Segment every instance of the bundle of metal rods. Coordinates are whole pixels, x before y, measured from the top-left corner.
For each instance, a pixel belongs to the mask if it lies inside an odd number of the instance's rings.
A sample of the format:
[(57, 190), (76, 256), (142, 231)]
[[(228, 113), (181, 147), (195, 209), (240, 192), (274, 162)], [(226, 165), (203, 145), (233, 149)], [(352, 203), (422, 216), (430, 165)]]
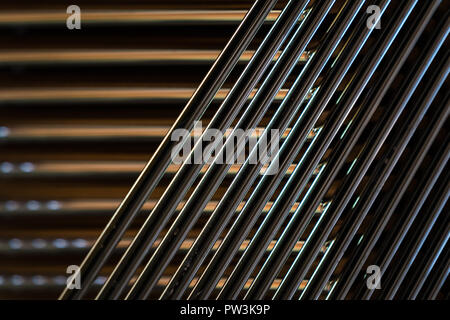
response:
[[(214, 109), (214, 115), (194, 143), (188, 155), (152, 208), (135, 236), (96, 295), (96, 299), (146, 299), (154, 295), (156, 287), (169, 266), (176, 266), (158, 299), (426, 299), (445, 298), (449, 265), (449, 220), (447, 200), (449, 193), (448, 159), (450, 154), (448, 126), (449, 101), (448, 92), (449, 53), (446, 46), (450, 23), (445, 3), (440, 1), (374, 1), (292, 0), (287, 3), (218, 107), (210, 105), (244, 52), (252, 42), (277, 1), (256, 0), (100, 235), (80, 266), (81, 289), (64, 289), (59, 299), (83, 299), (91, 292), (95, 280), (129, 227), (172, 163), (179, 144), (172, 138), (178, 129), (193, 130), (207, 110)], [(243, 149), (246, 155), (231, 183), (225, 184), (225, 178), (232, 166), (229, 150), (234, 154)], [(181, 261), (175, 255), (194, 227), (200, 223), (201, 230)], [(205, 209), (221, 186), (225, 191), (205, 222), (200, 220)], [(265, 129), (252, 146), (248, 137), (237, 135), (238, 130), (249, 131), (258, 127)], [(214, 149), (209, 163), (195, 161), (198, 154)], [(220, 144), (208, 135), (211, 130), (227, 132)], [(282, 89), (288, 89), (281, 102), (273, 109), (274, 100)], [(267, 143), (266, 163), (260, 159), (262, 143)], [(305, 55), (309, 58), (300, 70), (296, 67), (300, 58)], [(296, 80), (287, 88), (289, 76)], [(244, 252), (238, 252), (246, 242)]]

